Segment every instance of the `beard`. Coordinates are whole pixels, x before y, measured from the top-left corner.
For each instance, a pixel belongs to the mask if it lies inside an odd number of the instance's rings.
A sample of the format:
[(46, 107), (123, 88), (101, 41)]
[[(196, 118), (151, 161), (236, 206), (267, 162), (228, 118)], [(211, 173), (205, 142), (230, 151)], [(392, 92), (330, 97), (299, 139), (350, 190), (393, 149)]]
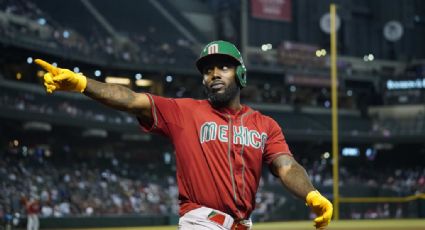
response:
[(206, 94), (208, 99), (214, 108), (218, 108), (225, 107), (229, 104), (232, 99), (236, 97), (239, 91), (239, 87), (236, 82), (234, 82), (224, 89), (224, 92), (220, 93), (216, 92), (212, 89), (209, 87), (204, 85), (204, 89), (205, 93)]

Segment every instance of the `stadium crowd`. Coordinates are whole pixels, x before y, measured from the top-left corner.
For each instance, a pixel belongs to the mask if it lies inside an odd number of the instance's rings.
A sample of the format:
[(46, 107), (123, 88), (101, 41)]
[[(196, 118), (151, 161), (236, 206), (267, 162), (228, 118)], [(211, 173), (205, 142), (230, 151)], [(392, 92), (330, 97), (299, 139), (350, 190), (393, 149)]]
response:
[[(3, 12), (11, 18), (0, 22), (0, 38), (24, 44), (32, 44), (36, 47), (44, 47), (46, 51), (55, 50), (65, 57), (77, 59), (83, 57), (93, 60), (102, 60), (108, 63), (114, 63), (135, 64), (139, 66), (151, 67), (156, 65), (158, 69), (162, 70), (164, 65), (189, 68), (193, 67), (193, 63), (197, 56), (194, 52), (195, 45), (180, 35), (173, 34), (165, 38), (159, 33), (161, 27), (153, 22), (142, 32), (138, 31), (128, 31), (122, 35), (123, 39), (118, 38), (106, 33), (100, 25), (92, 24), (86, 26), (91, 28), (84, 30), (90, 32), (83, 32), (69, 25), (61, 24), (33, 1), (22, 1), (0, 0), (0, 12)], [(301, 106), (305, 105), (329, 108), (331, 104), (329, 86), (318, 87), (300, 86), (286, 82), (281, 78), (269, 79), (268, 84), (261, 80), (257, 81), (253, 77), (249, 78), (250, 83), (242, 93), (246, 101), (257, 103), (278, 103)], [(285, 42), (279, 50), (284, 50), (283, 54), (292, 53), (288, 56), (280, 57), (281, 62), (276, 60), (276, 65), (286, 69), (296, 68), (296, 72), (303, 75), (305, 71), (311, 71), (305, 75), (320, 71), (328, 73), (328, 67), (323, 59), (318, 59), (311, 53), (318, 47), (302, 44), (294, 44)], [(354, 109), (361, 109), (366, 101), (372, 100), (377, 97), (356, 95), (356, 90), (348, 89), (339, 92), (339, 103), (341, 108)], [(186, 79), (184, 84), (179, 84), (177, 78), (170, 88), (166, 90), (167, 96), (178, 97), (191, 97), (200, 98), (199, 80), (189, 88)], [(263, 66), (256, 56), (249, 55), (250, 59), (247, 62), (253, 65)], [(216, 7), (229, 4), (228, 1), (210, 1)], [(13, 20), (14, 16), (25, 18), (25, 20)], [(307, 63), (314, 64), (305, 69)], [(21, 22), (27, 20), (27, 24)], [(341, 64), (341, 68), (347, 65)]]
[[(420, 193), (425, 193), (425, 169), (420, 166), (403, 166), (396, 168), (382, 168), (374, 166), (362, 167), (353, 167), (341, 165), (339, 172), (341, 180), (339, 186), (362, 185), (371, 188), (382, 189), (391, 191), (397, 196), (407, 196)], [(308, 164), (312, 167), (307, 167), (307, 171), (315, 184), (326, 187), (332, 186), (333, 182), (331, 170), (332, 166), (329, 160), (323, 159), (321, 160), (317, 160)], [(308, 160), (304, 158), (303, 162), (308, 162)]]
[(60, 51), (63, 55), (84, 57), (107, 61), (116, 61), (125, 63), (142, 64), (160, 64), (175, 65), (192, 63), (196, 56), (191, 49), (192, 45), (188, 40), (178, 36), (173, 42), (167, 42), (157, 38), (155, 25), (150, 26), (145, 34), (135, 33), (120, 38), (112, 36), (104, 32), (100, 25), (94, 25), (89, 29), (90, 33), (87, 34), (67, 25), (63, 25), (49, 15), (49, 13), (39, 7), (36, 2), (19, 0), (18, 1), (4, 0), (0, 0), (0, 13), (4, 14), (0, 19), (0, 34), (3, 39), (8, 39), (13, 42), (19, 41), (25, 44), (32, 44), (36, 46), (46, 48), (47, 50)]
[[(2, 152), (1, 169), (2, 178), (8, 178), (2, 182), (2, 204), (3, 210), (10, 208), (16, 212), (23, 212), (22, 199), (26, 197), (37, 197), (41, 204), (41, 216), (48, 217), (107, 215), (134, 214), (150, 213), (155, 214), (162, 214), (175, 213), (177, 205), (176, 186), (173, 177), (165, 178), (164, 184), (144, 178), (144, 180), (127, 178), (120, 174), (121, 170), (115, 171), (118, 167), (117, 159), (113, 160), (115, 167), (110, 169), (99, 167), (95, 167), (89, 163), (75, 163), (59, 167), (49, 161), (41, 150), (36, 150), (34, 154), (24, 157), (20, 154), (6, 153)], [(141, 171), (140, 178), (145, 177)]]
[[(103, 154), (99, 153), (94, 161), (87, 160), (83, 162), (79, 162), (74, 155), (68, 161), (59, 163), (52, 159), (50, 150), (35, 147), (17, 148), (12, 145), (10, 149), (0, 151), (0, 176), (5, 179), (1, 181), (0, 190), (0, 219), (8, 212), (25, 214), (23, 199), (35, 198), (39, 200), (41, 206), (40, 217), (90, 216), (113, 215), (132, 215), (155, 214), (169, 215), (178, 213), (178, 192), (174, 176), (171, 172), (163, 175), (154, 174), (162, 169), (161, 162), (155, 162), (150, 164), (135, 166), (129, 166), (130, 163), (109, 154)], [(258, 200), (263, 208), (259, 210), (259, 214), (273, 204), (273, 195), (269, 192), (259, 192)]]
[[(81, 154), (75, 153), (64, 147), (63, 153), (53, 152), (48, 148), (23, 146), (12, 141), (9, 147), (0, 151), (0, 177), (5, 179), (1, 181), (0, 190), (0, 218), (9, 212), (16, 212), (25, 215), (23, 199), (36, 198), (41, 203), (40, 216), (45, 217), (120, 215), (132, 215), (155, 214), (169, 215), (178, 213), (177, 188), (172, 166), (161, 160), (151, 160), (146, 163), (132, 159), (126, 159), (116, 154), (99, 150), (94, 156), (81, 158)], [(425, 170), (421, 167), (388, 171), (367, 169), (356, 171), (342, 167), (340, 186), (359, 185), (375, 188), (390, 190), (402, 196), (425, 192)], [(260, 191), (257, 196), (257, 209), (254, 214), (258, 219), (268, 215), (267, 210), (271, 210), (280, 204), (276, 201), (282, 194), (266, 189), (279, 183), (277, 179), (272, 176), (262, 176)], [(310, 165), (308, 172), (316, 186), (323, 187), (331, 187), (333, 182), (331, 177), (329, 160), (310, 160), (302, 159), (303, 164)], [(372, 218), (366, 213), (361, 213), (360, 218)]]
[[(29, 91), (10, 88), (0, 86), (0, 105), (5, 109), (14, 110), (20, 112), (26, 112), (50, 115), (48, 116), (64, 115), (72, 118), (83, 119), (90, 122), (92, 121), (106, 123), (114, 125), (137, 125), (136, 118), (125, 113), (106, 109), (100, 105), (88, 100), (69, 98), (65, 97), (61, 98), (50, 97), (47, 95), (36, 93)], [(414, 134), (420, 134), (424, 132), (425, 128), (425, 115), (420, 112), (404, 119), (372, 117), (363, 119), (370, 119), (371, 123), (362, 130), (370, 134), (376, 134), (381, 136), (388, 137), (395, 135)], [(327, 98), (329, 93), (327, 90), (322, 90), (316, 97), (312, 95), (312, 100), (316, 100), (316, 103), (306, 100), (302, 101), (287, 99), (295, 96), (289, 93), (287, 98), (281, 95), (277, 96), (281, 101), (268, 100), (267, 98), (273, 96), (273, 91), (263, 90), (264, 96), (259, 100), (251, 100), (251, 97), (243, 99), (248, 103), (268, 103), (286, 105), (297, 107), (298, 106), (309, 106), (321, 108), (328, 108), (330, 103)], [(192, 91), (185, 87), (193, 87), (195, 83), (187, 84), (184, 88), (182, 84), (188, 82), (181, 82), (172, 87), (166, 88), (166, 96), (171, 96), (182, 97), (201, 96), (201, 92)], [(343, 123), (350, 129), (360, 128), (353, 125)], [(325, 125), (327, 121), (316, 119), (316, 122)], [(246, 94), (253, 96), (251, 91), (247, 90)], [(347, 123), (349, 121), (341, 120)], [(298, 127), (305, 127), (301, 125)]]
[(59, 115), (59, 114), (75, 118), (80, 118), (91, 121), (100, 122), (104, 122), (114, 124), (136, 124), (135, 118), (124, 113), (102, 109), (95, 104), (94, 105), (86, 104), (91, 102), (79, 100), (55, 100), (55, 98), (49, 98), (45, 96), (41, 96), (30, 92), (21, 92), (5, 89), (0, 94), (0, 105), (4, 108), (20, 111), (50, 115)]

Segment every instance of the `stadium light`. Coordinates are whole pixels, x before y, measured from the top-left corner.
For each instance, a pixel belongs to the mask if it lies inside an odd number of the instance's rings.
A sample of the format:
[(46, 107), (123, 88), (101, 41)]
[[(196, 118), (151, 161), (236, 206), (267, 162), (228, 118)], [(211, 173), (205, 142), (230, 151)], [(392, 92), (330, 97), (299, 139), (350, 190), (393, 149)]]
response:
[(37, 77), (43, 77), (46, 72), (42, 70), (38, 70), (37, 73)]
[(130, 79), (122, 77), (107, 76), (105, 79), (105, 82), (108, 83), (124, 85), (130, 85)]
[(44, 18), (39, 18), (37, 21), (39, 25), (45, 25), (46, 23), (46, 19)]
[(63, 36), (65, 39), (69, 38), (70, 34), (70, 32), (66, 30), (64, 31), (63, 32)]
[(374, 59), (374, 55), (370, 53), (371, 54), (367, 54), (363, 56), (363, 60), (366, 62), (375, 60)]
[(143, 87), (147, 87), (152, 85), (154, 83), (150, 80), (144, 79), (140, 79), (135, 81), (136, 86)]
[(165, 152), (163, 156), (164, 156), (164, 163), (166, 164), (170, 164), (171, 162), (171, 154), (169, 152)]
[(329, 100), (327, 100), (324, 102), (324, 106), (327, 108), (328, 108), (332, 105), (331, 104)]
[(267, 51), (272, 49), (272, 44), (268, 43), (266, 44), (262, 44), (261, 49), (263, 51)]
[(135, 73), (135, 79), (138, 80), (142, 79), (142, 74), (141, 73), (137, 73), (136, 75)]
[(328, 159), (330, 157), (330, 153), (329, 152), (325, 152), (323, 155), (324, 160), (325, 159)]
[(345, 147), (344, 149), (343, 147), (341, 151), (343, 156), (357, 157), (360, 156), (360, 152), (359, 148), (353, 147)]
[(324, 56), (322, 57), (326, 56), (327, 52), (325, 49), (319, 49), (321, 50), (316, 50), (315, 54), (316, 54), (317, 57), (321, 57)]

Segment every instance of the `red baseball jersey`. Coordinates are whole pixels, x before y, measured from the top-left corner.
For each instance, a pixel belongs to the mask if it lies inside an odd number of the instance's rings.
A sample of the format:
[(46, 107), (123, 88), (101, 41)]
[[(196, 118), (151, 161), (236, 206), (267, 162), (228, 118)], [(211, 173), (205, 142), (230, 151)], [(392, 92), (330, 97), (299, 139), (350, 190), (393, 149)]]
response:
[(152, 106), (153, 124), (140, 123), (144, 130), (159, 133), (169, 137), (174, 145), (176, 157), (177, 181), (179, 192), (180, 207), (179, 216), (183, 215), (190, 210), (203, 206), (219, 210), (239, 219), (248, 218), (255, 207), (255, 197), (258, 187), (262, 169), (262, 162), (269, 164), (277, 157), (284, 154), (291, 154), (281, 130), (277, 123), (271, 118), (244, 105), (242, 109), (236, 112), (226, 108), (220, 109), (214, 109), (208, 100), (180, 99), (173, 99), (147, 94)]
[(26, 210), (28, 215), (31, 214), (38, 214), (40, 211), (40, 205), (38, 201), (34, 200), (33, 201), (29, 201), (26, 205)]

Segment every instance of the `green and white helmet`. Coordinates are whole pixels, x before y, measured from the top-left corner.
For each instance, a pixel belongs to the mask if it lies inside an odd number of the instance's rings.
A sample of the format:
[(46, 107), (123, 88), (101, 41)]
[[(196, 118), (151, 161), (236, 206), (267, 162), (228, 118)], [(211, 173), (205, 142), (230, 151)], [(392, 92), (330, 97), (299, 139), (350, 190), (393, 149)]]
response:
[(201, 52), (199, 59), (195, 62), (198, 69), (202, 75), (203, 67), (205, 66), (206, 62), (211, 56), (222, 55), (229, 57), (239, 64), (236, 67), (236, 75), (239, 83), (241, 87), (245, 87), (247, 83), (246, 72), (246, 68), (243, 61), (240, 51), (236, 47), (235, 45), (231, 43), (226, 41), (218, 40), (219, 41), (214, 41), (206, 45)]

